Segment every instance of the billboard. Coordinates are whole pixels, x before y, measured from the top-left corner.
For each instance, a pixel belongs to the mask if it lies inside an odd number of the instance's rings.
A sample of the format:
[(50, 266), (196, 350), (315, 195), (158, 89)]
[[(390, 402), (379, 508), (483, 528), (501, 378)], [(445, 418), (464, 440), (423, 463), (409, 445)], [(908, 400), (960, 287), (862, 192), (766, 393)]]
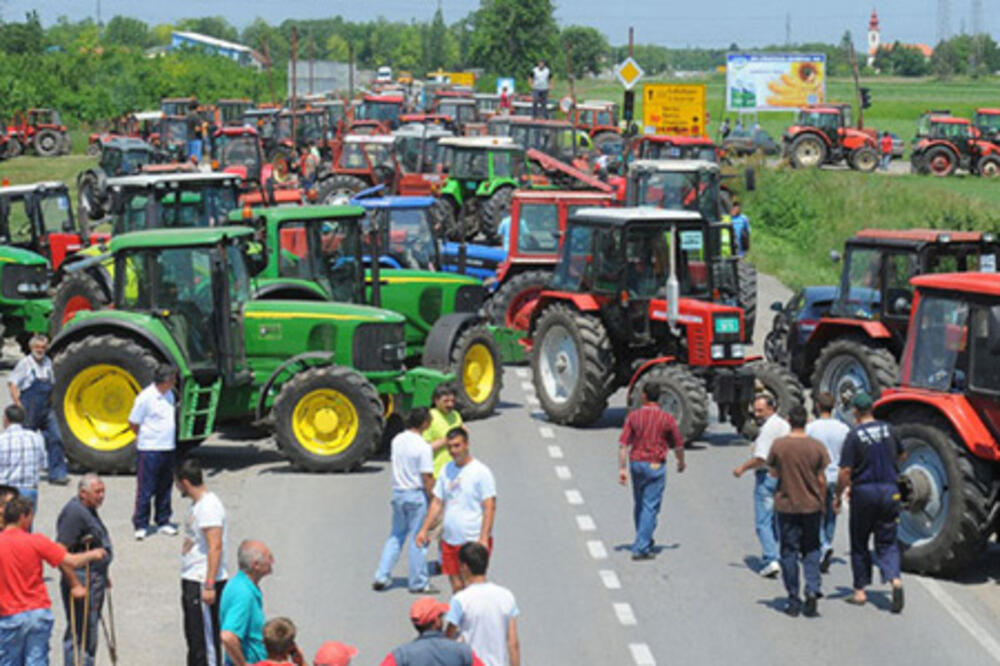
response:
[(777, 111), (794, 110), (809, 104), (819, 104), (825, 102), (826, 78), (826, 54), (732, 53), (727, 55), (726, 80), (726, 107), (728, 111)]
[(706, 85), (702, 84), (644, 84), (643, 89), (643, 130), (645, 134), (668, 134), (688, 136), (702, 136), (705, 132)]

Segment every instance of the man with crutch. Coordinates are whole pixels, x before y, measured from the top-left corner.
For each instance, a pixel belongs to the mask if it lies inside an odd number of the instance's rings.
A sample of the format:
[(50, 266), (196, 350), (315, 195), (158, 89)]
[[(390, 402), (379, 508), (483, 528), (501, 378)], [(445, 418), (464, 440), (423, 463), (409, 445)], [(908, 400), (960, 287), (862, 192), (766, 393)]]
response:
[(63, 639), (65, 666), (93, 666), (97, 648), (99, 627), (106, 590), (110, 585), (108, 570), (113, 554), (109, 533), (97, 511), (104, 501), (105, 489), (103, 481), (95, 474), (86, 474), (79, 481), (78, 494), (63, 507), (57, 519), (57, 541), (62, 544), (72, 553), (83, 552), (96, 548), (102, 548), (108, 553), (106, 558), (76, 571), (76, 576), (90, 592), (84, 599), (70, 599), (69, 586), (64, 576), (61, 585), (61, 594), (67, 617), (67, 628)]

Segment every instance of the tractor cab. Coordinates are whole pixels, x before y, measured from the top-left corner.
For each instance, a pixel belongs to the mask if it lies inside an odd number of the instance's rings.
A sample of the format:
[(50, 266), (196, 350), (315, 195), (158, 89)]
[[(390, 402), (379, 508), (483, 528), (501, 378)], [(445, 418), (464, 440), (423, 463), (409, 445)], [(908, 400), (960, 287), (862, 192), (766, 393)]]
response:
[(637, 139), (635, 154), (638, 159), (661, 160), (699, 160), (719, 164), (719, 149), (714, 142), (706, 137), (694, 137), (675, 135), (643, 135)]
[(254, 107), (254, 102), (249, 99), (219, 99), (216, 105), (221, 125), (225, 127), (239, 126), (243, 124), (243, 117), (245, 112)]
[(486, 119), (497, 113), (499, 108), (500, 94), (482, 93), (474, 93), (473, 98), (480, 118)]
[[(67, 187), (63, 182), (52, 181), (23, 185), (0, 187), (0, 241), (4, 247), (20, 248), (45, 257), (53, 269), (59, 268), (67, 254), (79, 250), (83, 243), (75, 223)], [(37, 294), (31, 290), (38, 286), (27, 282), (17, 288), (17, 292), (30, 296), (44, 296), (47, 288), (47, 277), (43, 271), (41, 275), (42, 281)], [(3, 282), (5, 286), (9, 280), (4, 277)], [(8, 258), (2, 261), (14, 261)]]
[(364, 95), (354, 114), (355, 120), (376, 121), (391, 129), (397, 128), (399, 124), (399, 116), (403, 113), (405, 101), (402, 95)]
[(259, 135), (253, 127), (240, 126), (238, 127), (222, 127), (214, 133), (212, 144), (212, 165), (214, 169), (238, 176), (246, 186), (261, 185), (270, 175), (270, 165), (265, 165), (264, 155)]
[(296, 138), (292, 140), (292, 125), (293, 113), (289, 110), (284, 110), (278, 113), (275, 128), (275, 133), (274, 137), (278, 144), (298, 148), (305, 146), (318, 145), (324, 141), (325, 137), (324, 125), (325, 115), (324, 111), (313, 109), (303, 109), (295, 112)]
[(187, 153), (187, 145), (190, 138), (187, 117), (175, 115), (163, 115), (160, 121), (159, 143), (161, 150), (165, 151), (173, 159), (180, 161), (185, 161)]
[(995, 136), (982, 132), (968, 119), (945, 115), (929, 115), (919, 129), (911, 150), (911, 169), (917, 173), (944, 176), (952, 175), (959, 168), (967, 169), (972, 173), (990, 177), (1000, 176), (1000, 148), (994, 140)]
[(571, 163), (583, 152), (593, 149), (593, 142), (587, 134), (576, 129), (573, 125), (564, 121), (527, 119), (523, 120), (511, 118), (510, 125), (510, 137), (527, 150), (533, 149), (565, 163)]
[(348, 120), (346, 103), (342, 100), (337, 99), (335, 100), (319, 100), (312, 105), (323, 111), (325, 116), (324, 123), (327, 130), (327, 139), (334, 139), (339, 138), (343, 133)]
[(413, 173), (428, 174), (436, 171), (443, 162), (441, 158), (444, 151), (438, 144), (442, 138), (454, 136), (452, 132), (446, 130), (436, 125), (415, 124), (404, 125), (394, 132), (396, 156), (405, 173)]
[(140, 230), (162, 228), (191, 228), (220, 226), (224, 224), (230, 211), (235, 208), (241, 181), (237, 176), (225, 173), (199, 173), (195, 172), (164, 175), (139, 175), (108, 179), (107, 186), (111, 201), (109, 211), (112, 217), (112, 231), (114, 235)]
[(625, 199), (626, 205), (655, 207), (669, 210), (698, 211), (708, 222), (718, 222), (728, 210), (722, 210), (724, 203), (720, 194), (721, 177), (718, 165), (712, 162), (696, 160), (639, 160), (630, 165)]
[(827, 106), (801, 108), (796, 114), (795, 125), (801, 127), (811, 127), (823, 132), (832, 141), (836, 141), (840, 130), (845, 127), (850, 127), (850, 108)]
[(489, 136), (511, 137), (511, 126), (515, 123), (524, 122), (532, 120), (532, 115), (519, 116), (515, 115), (495, 115), (487, 121), (487, 132)]
[(480, 121), (479, 113), (474, 99), (461, 97), (445, 97), (437, 100), (434, 111), (437, 114), (449, 117), (458, 131), (462, 133), (467, 125), (471, 123), (476, 123)]
[(184, 116), (192, 109), (197, 107), (199, 101), (194, 97), (183, 97), (179, 98), (163, 98), (161, 101), (161, 111), (166, 116)]
[(154, 162), (153, 149), (148, 143), (139, 139), (123, 137), (113, 137), (101, 141), (101, 152), (99, 166), (107, 177), (130, 175), (141, 172), (146, 166)]
[(976, 109), (972, 119), (972, 123), (981, 138), (996, 143), (1000, 142), (1000, 108), (980, 108)]

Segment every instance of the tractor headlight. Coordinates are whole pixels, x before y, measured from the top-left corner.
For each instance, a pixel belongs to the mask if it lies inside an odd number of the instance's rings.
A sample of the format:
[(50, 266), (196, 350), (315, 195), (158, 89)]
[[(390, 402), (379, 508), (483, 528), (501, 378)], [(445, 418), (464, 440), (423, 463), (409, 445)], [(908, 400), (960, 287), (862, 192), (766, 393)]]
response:
[(725, 346), (721, 344), (713, 344), (710, 348), (711, 360), (722, 360), (725, 356)]
[(46, 290), (45, 285), (29, 282), (22, 282), (17, 285), (17, 292), (22, 295), (27, 297), (44, 294)]
[(745, 345), (737, 343), (732, 345), (730, 349), (731, 357), (735, 359), (741, 359), (745, 357)]

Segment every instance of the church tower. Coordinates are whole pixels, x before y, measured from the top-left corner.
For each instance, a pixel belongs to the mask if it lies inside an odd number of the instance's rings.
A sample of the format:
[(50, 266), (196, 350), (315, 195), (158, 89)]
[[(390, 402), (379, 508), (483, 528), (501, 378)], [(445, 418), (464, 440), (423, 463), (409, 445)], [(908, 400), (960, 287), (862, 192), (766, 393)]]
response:
[(879, 20), (874, 7), (869, 20), (868, 33), (868, 54), (867, 63), (868, 67), (873, 67), (876, 54), (880, 46), (880, 35)]

